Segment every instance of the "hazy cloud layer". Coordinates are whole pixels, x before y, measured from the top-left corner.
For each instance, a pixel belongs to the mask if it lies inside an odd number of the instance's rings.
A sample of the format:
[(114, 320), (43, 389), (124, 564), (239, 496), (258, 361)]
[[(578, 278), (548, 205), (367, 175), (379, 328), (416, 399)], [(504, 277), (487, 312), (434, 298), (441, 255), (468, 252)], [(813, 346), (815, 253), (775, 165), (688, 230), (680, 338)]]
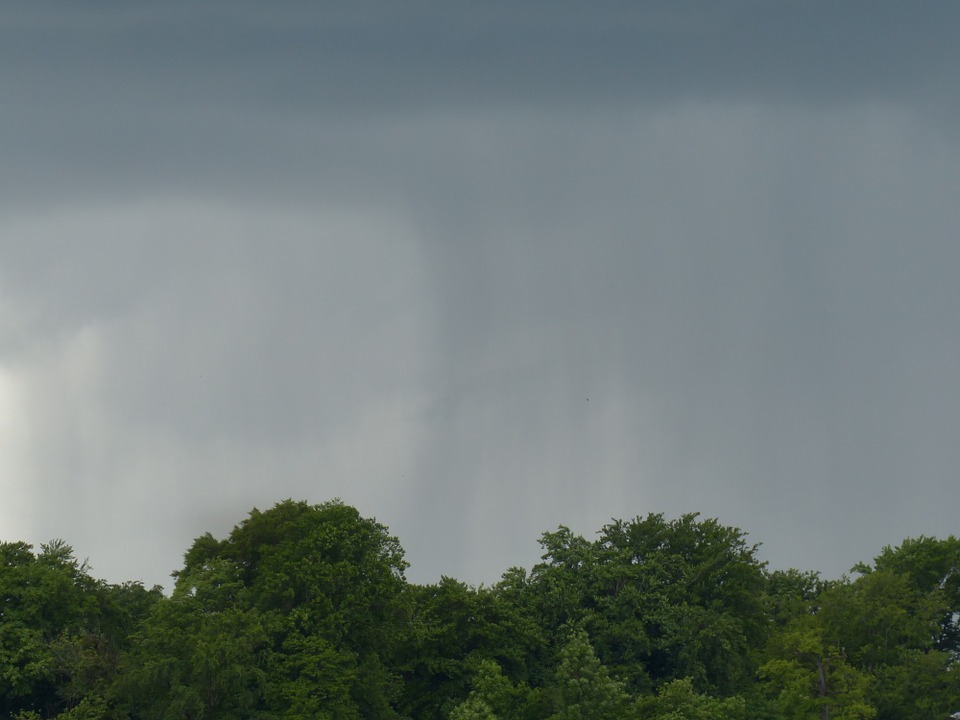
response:
[(108, 8), (21, 4), (0, 20), (3, 162), (0, 180), (0, 537), (36, 542), (63, 535), (107, 578), (163, 582), (194, 536), (225, 532), (251, 508), (289, 497), (321, 501), (338, 495), (389, 524), (405, 545), (417, 581), (447, 575), (489, 583), (510, 564), (535, 561), (538, 535), (562, 522), (589, 534), (611, 517), (698, 510), (749, 530), (771, 562), (838, 573), (909, 535), (955, 533), (960, 412), (958, 312), (960, 141), (955, 130), (958, 5), (929, 3), (923, 13), (894, 3), (649, 3), (593, 5), (501, 4), (466, 9), (291, 3), (265, 14), (256, 4)]

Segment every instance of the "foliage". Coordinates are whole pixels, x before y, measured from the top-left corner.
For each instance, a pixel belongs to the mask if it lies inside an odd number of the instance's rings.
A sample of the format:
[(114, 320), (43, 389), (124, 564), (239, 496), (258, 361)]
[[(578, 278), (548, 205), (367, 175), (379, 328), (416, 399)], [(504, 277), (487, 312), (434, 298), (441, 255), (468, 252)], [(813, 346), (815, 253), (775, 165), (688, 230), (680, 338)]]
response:
[(471, 680), (486, 661), (492, 661), (498, 669), (503, 668), (512, 680), (524, 682), (530, 677), (529, 666), (543, 642), (543, 635), (533, 621), (499, 589), (473, 588), (450, 578), (442, 578), (439, 583), (410, 589), (408, 597), (412, 610), (408, 651), (403, 674), (404, 684), (401, 707), (405, 713), (418, 718), (446, 718), (453, 706), (465, 700)]
[(650, 720), (746, 720), (746, 703), (742, 697), (717, 698), (697, 692), (690, 677), (666, 682), (655, 695), (645, 697), (639, 702), (640, 717)]
[(960, 661), (960, 539), (951, 536), (943, 540), (927, 537), (906, 540), (896, 548), (887, 547), (875, 558), (874, 568), (862, 563), (855, 568), (866, 575), (875, 572), (889, 572), (903, 577), (914, 591), (929, 594), (938, 593), (943, 599), (935, 644), (938, 649), (951, 653), (954, 659)]
[(611, 677), (608, 670), (597, 657), (584, 630), (576, 630), (561, 651), (552, 694), (555, 710), (549, 720), (617, 720), (623, 717), (629, 705), (629, 696), (621, 682)]
[(135, 582), (113, 587), (91, 578), (86, 564), (77, 561), (70, 546), (61, 539), (42, 545), (38, 554), (26, 542), (0, 543), (0, 712), (4, 716), (25, 716), (50, 717), (59, 714), (79, 718), (95, 713), (100, 717), (109, 716), (106, 693), (115, 673), (120, 655), (128, 645), (131, 631), (160, 597), (159, 588), (148, 591)]
[(562, 526), (542, 536), (543, 557), (532, 569), (511, 568), (494, 587), (473, 587), (450, 577), (425, 586), (407, 583), (402, 547), (386, 528), (338, 501), (315, 505), (287, 500), (265, 511), (253, 510), (224, 540), (203, 534), (187, 551), (170, 597), (136, 583), (109, 585), (95, 579), (62, 540), (42, 545), (38, 553), (27, 543), (0, 543), (0, 718), (83, 720), (335, 719), (340, 720), (741, 720), (748, 719), (916, 720), (948, 716), (960, 708), (960, 542), (921, 537), (881, 551), (872, 564), (858, 564), (855, 579), (823, 580), (816, 572), (767, 571), (741, 531), (691, 513), (671, 521), (657, 514), (607, 524), (591, 541)]
[(286, 500), (265, 513), (255, 510), (222, 542), (205, 534), (190, 547), (171, 598), (159, 604), (142, 627), (117, 688), (134, 718), (237, 718), (263, 715), (302, 718), (394, 717), (391, 704), (397, 689), (396, 677), (389, 670), (405, 621), (402, 602), (404, 561), (398, 542), (377, 522), (361, 518), (356, 510), (337, 501), (315, 506)]
[(602, 659), (635, 692), (648, 692), (663, 682), (690, 676), (698, 690), (731, 693), (749, 683), (755, 671), (751, 651), (763, 645), (768, 623), (761, 592), (764, 585), (763, 564), (756, 559), (756, 547), (748, 545), (742, 532), (690, 513), (673, 522), (655, 514), (627, 522), (615, 521), (603, 528), (597, 541), (589, 542), (565, 529), (543, 535), (544, 561), (533, 569), (528, 586), (540, 625), (555, 633), (566, 624), (583, 624)]
[(772, 657), (757, 671), (770, 701), (768, 707), (780, 718), (807, 718), (816, 717), (849, 720), (870, 720), (877, 712), (867, 699), (868, 677), (848, 662), (844, 649), (825, 641), (817, 618), (808, 616), (791, 625), (772, 642)]
[(497, 662), (492, 660), (482, 660), (479, 665), (472, 679), (470, 692), (466, 699), (454, 708), (449, 717), (453, 720), (470, 720), (476, 718), (499, 720), (518, 720), (525, 717), (530, 713), (536, 715), (540, 697), (539, 693), (533, 691), (524, 683), (514, 684), (505, 676)]

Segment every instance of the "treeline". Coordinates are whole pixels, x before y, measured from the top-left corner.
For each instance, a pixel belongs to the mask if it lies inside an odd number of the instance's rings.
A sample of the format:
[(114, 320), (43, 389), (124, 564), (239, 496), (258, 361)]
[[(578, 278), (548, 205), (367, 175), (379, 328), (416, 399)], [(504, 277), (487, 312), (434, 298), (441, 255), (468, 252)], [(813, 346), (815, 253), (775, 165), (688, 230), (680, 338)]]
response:
[(855, 577), (829, 582), (810, 572), (767, 570), (741, 531), (691, 513), (673, 521), (656, 514), (606, 525), (591, 541), (563, 527), (542, 536), (543, 560), (529, 570), (511, 568), (494, 587), (472, 587), (449, 577), (427, 586), (406, 582), (402, 547), (386, 528), (338, 501), (315, 505), (287, 500), (264, 512), (255, 510), (222, 541), (204, 534), (189, 549), (170, 596), (136, 583), (113, 585), (93, 578), (63, 541), (42, 545), (38, 552), (25, 543), (0, 543), (0, 717), (133, 720), (242, 718), (468, 720), (749, 720), (765, 718), (913, 720), (945, 719), (960, 707), (960, 540), (923, 538), (906, 541), (853, 570)]

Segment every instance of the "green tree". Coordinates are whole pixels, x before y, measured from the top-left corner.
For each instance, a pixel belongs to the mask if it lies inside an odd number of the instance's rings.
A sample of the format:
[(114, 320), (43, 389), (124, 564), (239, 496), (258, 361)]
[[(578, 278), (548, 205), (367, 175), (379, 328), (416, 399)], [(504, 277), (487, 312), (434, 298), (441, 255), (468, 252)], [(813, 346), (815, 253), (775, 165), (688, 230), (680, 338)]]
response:
[(611, 677), (607, 669), (596, 656), (586, 632), (577, 629), (560, 653), (560, 663), (557, 668), (554, 682), (551, 689), (555, 711), (549, 720), (620, 720), (630, 714), (630, 699), (622, 682)]
[(802, 572), (795, 569), (772, 571), (766, 575), (762, 596), (767, 616), (771, 624), (778, 628), (782, 628), (798, 618), (814, 613), (818, 610), (821, 593), (836, 583), (823, 580), (817, 572)]
[(248, 598), (235, 565), (227, 560), (217, 558), (181, 574), (171, 596), (157, 603), (135, 637), (132, 649), (124, 658), (115, 689), (133, 717), (154, 720), (169, 718), (218, 718), (251, 717), (262, 700), (264, 672), (259, 659), (269, 642), (263, 618), (248, 608)]
[(882, 569), (873, 570), (849, 583), (835, 585), (822, 594), (819, 620), (824, 630), (824, 637), (836, 646), (843, 648), (848, 661), (871, 679), (867, 698), (877, 710), (878, 720), (919, 720), (932, 716), (945, 716), (955, 709), (954, 702), (960, 695), (960, 677), (953, 671), (952, 654), (939, 648), (943, 635), (943, 619), (948, 608), (946, 594), (940, 585), (924, 591), (912, 577), (906, 564), (899, 573), (888, 564)]
[(504, 674), (496, 661), (487, 659), (480, 662), (472, 679), (470, 692), (466, 700), (454, 708), (450, 715), (450, 720), (469, 720), (482, 718), (488, 720), (519, 720), (526, 717), (530, 713), (536, 713), (541, 698), (539, 693), (533, 692), (525, 683), (514, 684)]
[(337, 501), (316, 505), (285, 500), (264, 513), (255, 509), (222, 542), (204, 534), (187, 552), (171, 598), (159, 604), (142, 627), (118, 684), (118, 692), (136, 718), (242, 718), (263, 715), (291, 718), (391, 718), (399, 684), (395, 661), (400, 641), (405, 637), (406, 616), (403, 601), (405, 562), (398, 542), (377, 521), (361, 518), (356, 510)]
[[(861, 577), (821, 584), (815, 576), (791, 572), (772, 577), (766, 595), (778, 627), (760, 674), (769, 697), (776, 696), (774, 704), (782, 714), (815, 712), (834, 717), (875, 717), (879, 720), (909, 720), (948, 715), (958, 692), (960, 679), (951, 669), (951, 655), (937, 647), (942, 636), (943, 618), (948, 606), (941, 584), (915, 580), (926, 572), (898, 556), (895, 563), (889, 553), (876, 569), (865, 565), (856, 566)], [(925, 552), (920, 555), (926, 563), (930, 556)]]
[(70, 546), (60, 539), (41, 545), (40, 553), (34, 554), (32, 546), (22, 542), (0, 543), (0, 714), (8, 716), (33, 712), (43, 719), (79, 707), (102, 703), (105, 679), (111, 675), (135, 611), (115, 602), (121, 590), (90, 577), (86, 564), (77, 561)]
[(859, 564), (854, 570), (868, 575), (874, 572), (890, 572), (904, 577), (913, 589), (922, 594), (940, 593), (944, 602), (936, 639), (936, 648), (951, 653), (955, 660), (960, 660), (960, 540), (952, 535), (945, 539), (922, 537), (904, 540), (900, 546), (893, 548), (887, 545), (875, 559), (873, 567), (867, 564)]
[(500, 720), (499, 716), (495, 714), (490, 706), (482, 700), (472, 697), (468, 697), (468, 699), (456, 706), (449, 716), (450, 720)]
[(690, 514), (670, 522), (658, 513), (628, 521), (614, 521), (601, 530), (598, 540), (591, 543), (563, 528), (543, 536), (544, 560), (533, 568), (525, 589), (545, 631), (555, 636), (565, 624), (579, 624), (587, 630), (601, 660), (636, 693), (650, 692), (663, 682), (690, 676), (698, 691), (734, 694), (752, 681), (754, 670), (753, 652), (763, 646), (769, 626), (762, 593), (765, 581), (762, 564), (740, 530)]
[(742, 697), (716, 698), (696, 692), (691, 678), (685, 678), (670, 681), (661, 686), (657, 694), (645, 697), (639, 702), (640, 716), (646, 720), (743, 720), (747, 717), (746, 704)]
[(867, 700), (869, 677), (849, 664), (844, 649), (825, 641), (816, 616), (797, 619), (772, 641), (772, 657), (758, 669), (758, 674), (764, 684), (763, 688), (776, 717), (803, 719), (818, 717), (824, 720), (869, 720), (876, 715), (876, 710)]
[(528, 662), (543, 643), (543, 636), (536, 624), (499, 588), (474, 588), (445, 576), (438, 584), (410, 588), (411, 633), (405, 669), (402, 708), (405, 713), (421, 719), (446, 718), (451, 710), (466, 698), (472, 677), (485, 660), (492, 660), (513, 682), (525, 682), (529, 676)]

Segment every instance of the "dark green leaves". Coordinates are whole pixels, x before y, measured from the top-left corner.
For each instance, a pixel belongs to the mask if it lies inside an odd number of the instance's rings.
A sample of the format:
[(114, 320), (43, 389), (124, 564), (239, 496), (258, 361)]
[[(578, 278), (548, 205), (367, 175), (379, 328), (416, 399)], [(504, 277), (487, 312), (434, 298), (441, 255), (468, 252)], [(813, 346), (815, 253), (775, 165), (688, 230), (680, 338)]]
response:
[(134, 583), (113, 586), (94, 580), (62, 540), (44, 544), (38, 553), (24, 543), (0, 543), (0, 718), (79, 720), (317, 720), (742, 720), (747, 717), (918, 720), (951, 715), (960, 696), (957, 629), (960, 612), (960, 548), (955, 538), (910, 540), (857, 567), (858, 578), (824, 581), (815, 573), (766, 570), (741, 531), (691, 513), (671, 521), (658, 514), (608, 524), (591, 541), (563, 526), (542, 536), (543, 560), (528, 571), (513, 567), (495, 586), (475, 588), (449, 577), (425, 586), (406, 583), (402, 548), (386, 528), (338, 501), (316, 505), (287, 500), (265, 511), (254, 510), (223, 540), (205, 533), (188, 550), (170, 598)]
[(160, 603), (143, 627), (119, 686), (132, 715), (147, 718), (241, 718), (264, 717), (313, 718), (393, 717), (389, 705), (397, 691), (396, 675), (388, 670), (405, 630), (403, 558), (398, 542), (377, 522), (361, 518), (355, 509), (336, 502), (313, 506), (286, 500), (265, 512), (255, 510), (222, 542), (203, 535), (188, 552), (171, 598)]

